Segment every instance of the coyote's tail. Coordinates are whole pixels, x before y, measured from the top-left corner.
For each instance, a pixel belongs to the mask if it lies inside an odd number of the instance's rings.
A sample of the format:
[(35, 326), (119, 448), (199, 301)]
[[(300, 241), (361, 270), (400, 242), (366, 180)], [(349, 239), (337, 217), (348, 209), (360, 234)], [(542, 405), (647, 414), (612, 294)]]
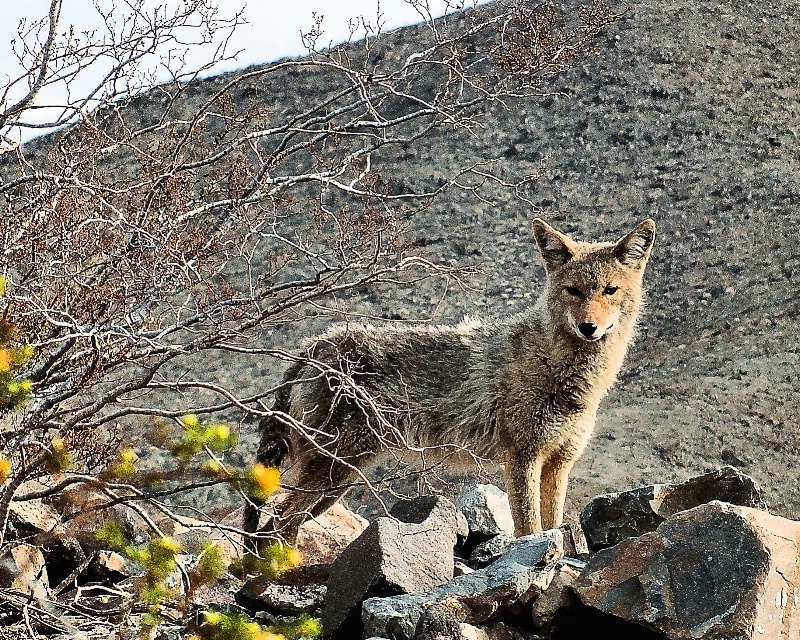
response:
[[(290, 429), (278, 415), (271, 415), (263, 417), (259, 424), (261, 438), (257, 456), (257, 462), (267, 466), (280, 468), (291, 450)], [(275, 401), (272, 407), (273, 413), (288, 414), (292, 384), (306, 363), (297, 361), (288, 368), (284, 375), (281, 386), (276, 393)], [(258, 530), (259, 518), (259, 507), (263, 504), (262, 500), (251, 497), (245, 504), (243, 518), (243, 530), (249, 533), (254, 533)]]

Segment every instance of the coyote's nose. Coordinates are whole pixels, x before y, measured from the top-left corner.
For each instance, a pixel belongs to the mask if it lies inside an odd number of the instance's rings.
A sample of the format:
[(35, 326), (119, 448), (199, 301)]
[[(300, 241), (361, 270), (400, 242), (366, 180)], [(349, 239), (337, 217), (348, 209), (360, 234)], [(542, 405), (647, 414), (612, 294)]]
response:
[(582, 335), (586, 338), (592, 338), (597, 330), (597, 324), (590, 322), (583, 322), (578, 325), (578, 329)]

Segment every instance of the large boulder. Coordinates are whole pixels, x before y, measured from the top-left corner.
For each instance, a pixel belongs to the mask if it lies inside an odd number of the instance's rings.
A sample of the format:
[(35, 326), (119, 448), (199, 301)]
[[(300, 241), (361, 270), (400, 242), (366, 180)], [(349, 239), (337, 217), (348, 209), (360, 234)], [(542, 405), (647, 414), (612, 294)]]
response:
[(363, 619), (366, 635), (389, 637), (399, 640), (412, 640), (423, 613), (432, 607), (446, 603), (448, 609), (459, 623), (477, 625), (489, 619), (499, 611), (513, 604), (529, 602), (548, 585), (553, 576), (556, 564), (563, 554), (563, 539), (561, 531), (557, 529), (519, 538), (500, 559), (487, 567), (455, 578), (446, 584), (421, 592), (385, 598), (371, 598), (363, 604)]
[(459, 521), (454, 505), (442, 497), (431, 497), (420, 500), (418, 505), (402, 504), (394, 509), (391, 517), (378, 518), (352, 543), (346, 548), (331, 566), (327, 595), (321, 616), (323, 632), (345, 638), (357, 637), (361, 631), (360, 607), (365, 598), (423, 591), (444, 583), (453, 578), (454, 560), (453, 549), (457, 541)]
[(601, 495), (589, 502), (581, 514), (581, 522), (589, 549), (595, 551), (612, 546), (627, 538), (634, 538), (654, 530), (668, 517), (678, 512), (716, 500), (758, 509), (766, 509), (763, 494), (753, 479), (730, 466), (726, 466), (712, 472), (695, 477), (679, 484), (656, 484), (618, 493)]
[(784, 640), (800, 637), (800, 556), (798, 550), (800, 524), (754, 509), (715, 501), (670, 516), (654, 531), (598, 552), (591, 557), (575, 586), (576, 593), (584, 603), (601, 611), (654, 630), (673, 640), (755, 639)]

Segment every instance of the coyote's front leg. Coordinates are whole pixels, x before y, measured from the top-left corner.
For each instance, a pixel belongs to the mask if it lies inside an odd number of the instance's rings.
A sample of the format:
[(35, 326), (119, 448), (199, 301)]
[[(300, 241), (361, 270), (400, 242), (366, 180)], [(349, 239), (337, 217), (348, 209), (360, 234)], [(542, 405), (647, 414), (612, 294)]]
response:
[(565, 451), (558, 451), (549, 457), (543, 464), (541, 474), (540, 498), (542, 525), (544, 529), (558, 528), (563, 521), (569, 474), (577, 459), (575, 456), (569, 456)]
[(542, 523), (540, 503), (540, 486), (542, 467), (542, 462), (526, 452), (515, 452), (512, 457), (505, 465), (506, 481), (515, 527), (515, 535), (518, 537), (542, 531)]

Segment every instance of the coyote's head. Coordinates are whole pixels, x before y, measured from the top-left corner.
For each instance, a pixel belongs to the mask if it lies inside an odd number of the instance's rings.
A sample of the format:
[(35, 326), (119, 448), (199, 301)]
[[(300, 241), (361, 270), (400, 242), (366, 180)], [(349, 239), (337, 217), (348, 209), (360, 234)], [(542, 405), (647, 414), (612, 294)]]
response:
[(594, 243), (576, 242), (537, 218), (533, 223), (535, 239), (540, 250), (548, 277), (546, 301), (551, 320), (556, 330), (578, 339), (591, 342), (601, 340), (619, 330), (630, 330), (635, 322), (641, 305), (643, 272), (651, 251), (655, 234), (655, 223), (649, 219), (642, 222), (632, 231), (615, 243)]

